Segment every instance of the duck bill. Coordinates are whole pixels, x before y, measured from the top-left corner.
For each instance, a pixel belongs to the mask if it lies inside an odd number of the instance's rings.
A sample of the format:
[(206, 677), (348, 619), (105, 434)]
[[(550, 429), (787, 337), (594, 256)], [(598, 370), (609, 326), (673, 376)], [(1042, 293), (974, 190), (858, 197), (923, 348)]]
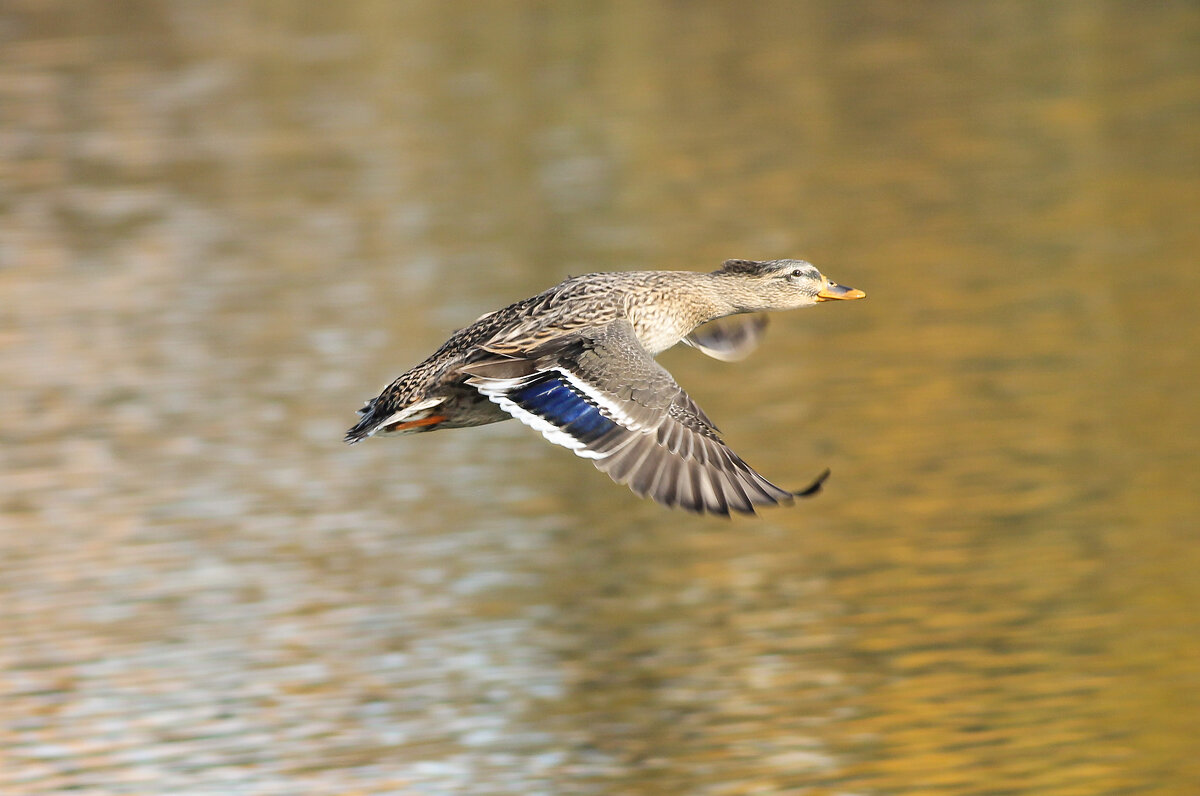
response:
[(818, 292), (816, 301), (841, 300), (847, 300), (860, 299), (866, 296), (865, 292), (861, 290), (847, 287), (831, 282), (827, 281), (824, 287)]

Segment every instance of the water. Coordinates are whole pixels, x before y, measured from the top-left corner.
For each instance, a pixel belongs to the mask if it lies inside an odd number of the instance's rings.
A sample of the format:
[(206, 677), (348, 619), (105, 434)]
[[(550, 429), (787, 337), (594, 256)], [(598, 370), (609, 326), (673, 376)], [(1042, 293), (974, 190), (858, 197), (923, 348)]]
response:
[[(104, 3), (11, 2), (0, 8), (0, 428), (0, 792), (127, 794), (902, 794), (1180, 794), (1200, 783), (1198, 450), (1200, 131), (1200, 15), (1193, 4), (700, 4), (560, 5)], [(771, 479), (800, 486), (827, 465), (835, 473), (820, 497), (748, 522), (699, 519), (649, 505), (515, 423), (344, 447), (339, 439), (361, 400), (479, 314), (590, 269), (715, 268), (725, 257), (804, 257), (869, 299), (775, 316), (765, 344), (750, 360), (726, 365), (682, 349), (661, 358), (746, 459)]]

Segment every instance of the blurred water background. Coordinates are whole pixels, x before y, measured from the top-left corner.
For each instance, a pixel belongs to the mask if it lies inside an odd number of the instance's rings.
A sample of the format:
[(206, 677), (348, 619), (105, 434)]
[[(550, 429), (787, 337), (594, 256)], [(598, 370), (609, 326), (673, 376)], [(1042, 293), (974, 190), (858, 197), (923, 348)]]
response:
[[(1200, 323), (1200, 6), (1193, 2), (499, 3), (180, 0), (2, 0), (0, 25), (0, 794), (168, 794), (1179, 794), (1200, 792)], [(726, 257), (804, 257), (869, 299), (776, 316), (764, 346), (748, 361), (727, 365), (682, 349), (661, 358), (750, 462), (773, 480), (801, 485), (827, 465), (834, 475), (821, 496), (753, 520), (700, 519), (650, 505), (517, 423), (343, 446), (359, 403), (475, 316), (586, 270), (713, 269)]]

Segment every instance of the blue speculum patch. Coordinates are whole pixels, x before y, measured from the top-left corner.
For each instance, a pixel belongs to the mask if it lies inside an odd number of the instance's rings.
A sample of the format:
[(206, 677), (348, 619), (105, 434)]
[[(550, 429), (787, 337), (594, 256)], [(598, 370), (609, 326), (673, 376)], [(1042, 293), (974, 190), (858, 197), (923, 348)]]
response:
[(602, 415), (598, 408), (577, 393), (560, 377), (546, 376), (509, 394), (510, 398), (519, 406), (555, 425), (574, 438), (585, 443), (594, 441), (616, 427), (615, 423)]

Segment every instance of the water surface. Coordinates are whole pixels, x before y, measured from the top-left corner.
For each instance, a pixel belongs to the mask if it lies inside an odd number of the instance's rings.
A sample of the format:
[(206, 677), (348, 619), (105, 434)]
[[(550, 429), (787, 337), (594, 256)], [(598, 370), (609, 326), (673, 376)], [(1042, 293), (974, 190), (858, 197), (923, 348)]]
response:
[[(1200, 16), (1194, 4), (886, 3), (687, 4), (177, 3), (11, 2), (0, 8), (0, 634), (0, 792), (240, 794), (1180, 794), (1199, 782), (1200, 686), (1197, 295), (1200, 290)], [(835, 474), (820, 497), (751, 521), (692, 518), (648, 504), (516, 423), (344, 447), (339, 440), (359, 402), (477, 315), (586, 270), (715, 268), (725, 257), (804, 257), (869, 299), (776, 316), (765, 345), (744, 363), (722, 364), (682, 349), (661, 358), (747, 460), (773, 480), (801, 485), (827, 465)]]

